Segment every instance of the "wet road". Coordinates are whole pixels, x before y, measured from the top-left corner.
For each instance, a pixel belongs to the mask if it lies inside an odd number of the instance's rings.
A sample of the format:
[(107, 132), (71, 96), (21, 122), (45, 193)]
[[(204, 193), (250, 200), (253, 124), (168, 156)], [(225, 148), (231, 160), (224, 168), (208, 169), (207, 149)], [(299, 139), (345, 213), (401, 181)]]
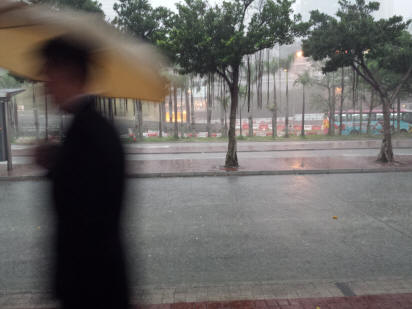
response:
[[(387, 174), (234, 177), (211, 178), (129, 179), (125, 234), (129, 248), (133, 285), (139, 276), (143, 285), (214, 284), (218, 283), (276, 281), (367, 279), (398, 277), (412, 278), (412, 206), (411, 173)], [(46, 290), (46, 275), (50, 267), (51, 253), (47, 246), (51, 232), (51, 217), (48, 211), (47, 182), (0, 182), (0, 291)], [(141, 274), (136, 269), (140, 264)]]

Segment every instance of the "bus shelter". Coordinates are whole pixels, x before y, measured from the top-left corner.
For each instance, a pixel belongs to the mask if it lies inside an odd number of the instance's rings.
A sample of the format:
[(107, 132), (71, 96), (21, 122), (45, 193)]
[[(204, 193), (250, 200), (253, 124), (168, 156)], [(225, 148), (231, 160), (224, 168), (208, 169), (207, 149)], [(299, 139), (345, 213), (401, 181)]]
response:
[(15, 89), (0, 89), (0, 162), (4, 162), (7, 161), (7, 169), (12, 171), (11, 139), (10, 141), (9, 126), (9, 118), (8, 116), (11, 110), (9, 108), (12, 97), (26, 90), (21, 88), (20, 87)]

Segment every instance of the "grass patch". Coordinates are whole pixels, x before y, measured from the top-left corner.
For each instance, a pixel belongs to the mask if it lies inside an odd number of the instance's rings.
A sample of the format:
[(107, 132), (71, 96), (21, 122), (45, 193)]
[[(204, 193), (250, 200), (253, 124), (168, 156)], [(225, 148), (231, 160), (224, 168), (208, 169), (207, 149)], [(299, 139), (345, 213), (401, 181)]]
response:
[[(337, 136), (319, 135), (307, 135), (303, 137), (299, 136), (289, 136), (288, 138), (282, 137), (273, 138), (270, 136), (262, 136), (264, 137), (255, 136), (251, 137), (247, 136), (238, 136), (237, 139), (240, 142), (277, 142), (318, 141), (334, 141), (357, 140), (381, 140), (383, 137), (380, 135), (370, 135), (364, 134), (362, 135)], [(149, 137), (144, 139), (139, 143), (168, 143), (172, 142), (177, 143), (190, 143), (194, 142), (198, 143), (219, 142), (228, 142), (228, 138), (224, 137), (196, 138), (197, 137), (186, 138), (162, 137)], [(412, 134), (407, 134), (403, 133), (401, 134), (394, 134), (393, 137), (395, 139), (412, 139)], [(135, 143), (129, 139), (123, 141), (129, 143)]]

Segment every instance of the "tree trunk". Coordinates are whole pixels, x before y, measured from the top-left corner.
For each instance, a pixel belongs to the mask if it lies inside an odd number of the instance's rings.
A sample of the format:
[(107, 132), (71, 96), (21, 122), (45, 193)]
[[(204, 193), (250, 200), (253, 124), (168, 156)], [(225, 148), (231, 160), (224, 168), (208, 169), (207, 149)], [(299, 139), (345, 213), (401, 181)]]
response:
[(270, 51), (271, 50), (267, 49), (267, 106), (269, 106), (270, 102)]
[(184, 136), (184, 121), (183, 110), (184, 112), (183, 103), (183, 96), (184, 88), (181, 88), (180, 93), (180, 111), (181, 115), (180, 124), (181, 137), (183, 140)]
[(331, 134), (332, 136), (335, 135), (335, 120), (336, 102), (336, 94), (335, 77), (333, 72), (332, 75), (332, 97), (331, 114), (331, 118), (330, 122)]
[(138, 136), (140, 140), (143, 139), (143, 115), (142, 104), (141, 100), (137, 100), (137, 104), (138, 120)]
[(301, 132), (301, 136), (304, 137), (305, 135), (305, 128), (304, 130), (305, 124), (305, 86), (303, 86), (303, 96), (302, 113), (302, 117)]
[(371, 133), (371, 121), (372, 115), (374, 104), (374, 97), (375, 93), (373, 89), (371, 91), (371, 98), (370, 102), (368, 115), (367, 130), (367, 134), (370, 135)]
[(193, 92), (194, 92), (193, 82), (193, 78), (191, 78), (191, 90), (190, 94), (191, 108), (190, 110), (191, 114), (190, 119), (191, 117), (191, 128), (194, 133), (195, 130), (195, 117), (194, 113), (195, 111), (194, 100), (194, 96)]
[(250, 59), (248, 55), (247, 60), (247, 97), (248, 111), (248, 115), (249, 129), (248, 136), (253, 136), (253, 118), (251, 104), (251, 76)]
[[(278, 104), (277, 104), (279, 108), (278, 109), (280, 114), (282, 114), (282, 109), (281, 111), (282, 105), (282, 85), (281, 81), (282, 69), (280, 69), (279, 72), (279, 100)], [(280, 52), (280, 45), (279, 47), (279, 54)], [(280, 63), (280, 57), (279, 59), (279, 65)]]
[(332, 99), (331, 88), (329, 84), (328, 91), (328, 102), (329, 116), (329, 120), (328, 135), (331, 136), (332, 134), (331, 130), (332, 122)]
[(400, 129), (401, 107), (401, 100), (399, 95), (397, 98), (397, 131), (399, 134), (401, 130)]
[(286, 72), (286, 104), (285, 121), (285, 138), (288, 138), (289, 136), (289, 94), (288, 77), (288, 69)]
[(225, 93), (223, 77), (219, 79), (220, 98), (220, 114), (221, 132), (222, 136), (226, 136), (225, 127)]
[(359, 134), (362, 134), (363, 128), (363, 96), (361, 91), (361, 97), (359, 101), (359, 108), (360, 114), (359, 112), (360, 120)]
[(163, 108), (164, 102), (163, 102), (158, 105), (159, 111), (159, 138), (162, 138), (163, 136)]
[(177, 139), (179, 138), (178, 131), (178, 121), (177, 116), (178, 112), (177, 103), (178, 103), (177, 96), (177, 89), (175, 86), (173, 89), (173, 94), (174, 104), (173, 109), (174, 107), (174, 138)]
[(263, 74), (262, 65), (262, 51), (259, 51), (255, 56), (255, 60), (256, 70), (255, 74), (256, 80), (256, 87), (257, 101), (257, 105), (258, 109), (262, 109), (263, 105), (262, 94), (262, 89)]
[(45, 94), (45, 140), (48, 141), (48, 135), (49, 137), (48, 128), (48, 96), (49, 95)]
[(173, 104), (172, 89), (170, 89), (169, 102), (168, 108), (169, 114), (169, 123), (172, 123), (173, 121)]
[(213, 97), (212, 90), (212, 82), (213, 84), (212, 75), (213, 74), (209, 74), (208, 77), (208, 90), (207, 109), (207, 131), (208, 137), (211, 137), (211, 127), (212, 109), (212, 95)]
[(274, 98), (273, 99), (274, 105), (272, 111), (272, 137), (274, 140), (277, 136), (277, 112), (278, 108), (277, 103), (277, 97), (276, 80), (276, 76), (275, 72), (273, 72), (274, 84), (273, 90), (274, 94)]
[(191, 129), (191, 107), (189, 97), (189, 89), (187, 88), (185, 88), (185, 96), (186, 114), (186, 127), (187, 131), (190, 131)]
[(229, 129), (229, 136), (228, 151), (226, 156), (225, 167), (228, 168), (236, 168), (240, 165), (238, 163), (237, 152), (236, 129), (236, 115), (238, 103), (239, 85), (238, 86), (239, 76), (239, 66), (231, 68), (233, 69), (232, 79), (232, 83), (233, 84), (229, 85), (231, 98), (230, 122)]
[(241, 138), (243, 133), (242, 122), (242, 106), (239, 107), (239, 111), (240, 127), (240, 136)]
[(391, 137), (390, 110), (390, 105), (391, 103), (389, 99), (381, 96), (382, 104), (383, 108), (384, 124), (383, 129), (384, 127), (384, 137), (382, 143), (380, 152), (378, 156), (378, 161), (387, 163), (388, 162), (393, 162), (394, 160), (392, 145)]
[(34, 122), (36, 134), (36, 139), (39, 139), (39, 125), (38, 108), (36, 99), (35, 84), (32, 84), (32, 96), (33, 100), (32, 102), (33, 106), (33, 110)]
[(343, 126), (343, 114), (344, 96), (344, 90), (345, 86), (344, 77), (344, 67), (342, 67), (341, 72), (341, 98), (340, 102), (339, 119), (339, 135), (342, 136)]

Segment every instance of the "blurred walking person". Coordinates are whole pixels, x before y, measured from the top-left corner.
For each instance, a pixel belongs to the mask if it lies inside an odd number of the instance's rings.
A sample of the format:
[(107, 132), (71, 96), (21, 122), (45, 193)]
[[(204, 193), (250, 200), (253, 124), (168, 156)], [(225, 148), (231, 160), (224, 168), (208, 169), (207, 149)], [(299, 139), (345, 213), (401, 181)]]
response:
[(55, 103), (64, 111), (73, 115), (73, 119), (60, 146), (43, 145), (37, 149), (37, 162), (47, 168), (51, 179), (56, 223), (56, 234), (55, 241), (56, 259), (54, 285), (57, 298), (61, 301), (63, 309), (80, 309), (84, 308), (109, 309), (120, 309), (128, 307), (128, 290), (124, 252), (121, 236), (121, 219), (124, 191), (124, 155), (119, 136), (113, 126), (94, 109), (95, 98), (84, 92), (93, 65), (91, 49), (84, 44), (77, 42), (65, 36), (52, 39), (43, 45), (39, 52), (44, 60), (43, 73), (48, 91), (54, 98)]

